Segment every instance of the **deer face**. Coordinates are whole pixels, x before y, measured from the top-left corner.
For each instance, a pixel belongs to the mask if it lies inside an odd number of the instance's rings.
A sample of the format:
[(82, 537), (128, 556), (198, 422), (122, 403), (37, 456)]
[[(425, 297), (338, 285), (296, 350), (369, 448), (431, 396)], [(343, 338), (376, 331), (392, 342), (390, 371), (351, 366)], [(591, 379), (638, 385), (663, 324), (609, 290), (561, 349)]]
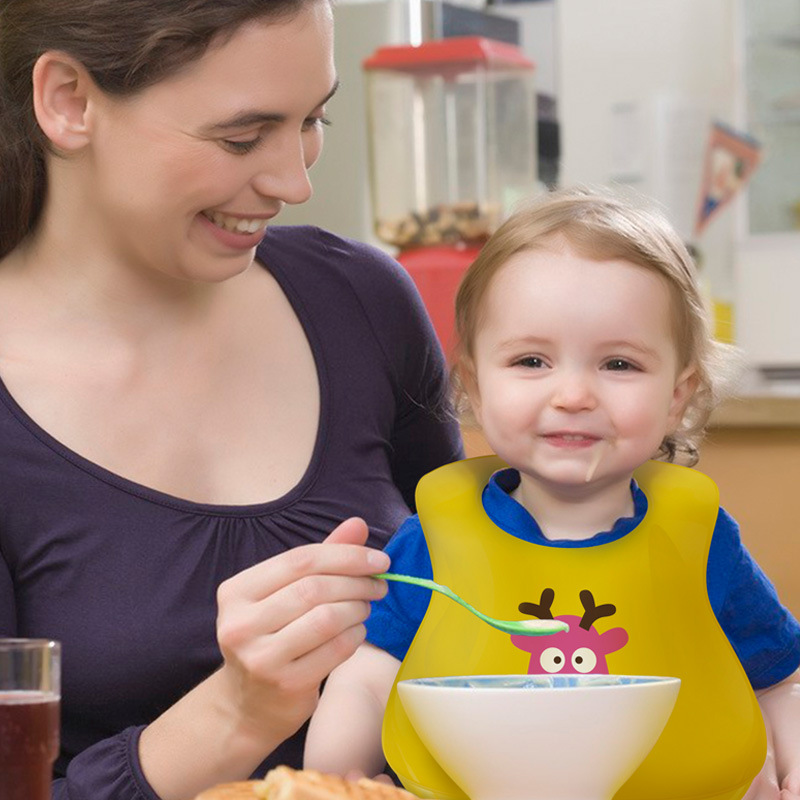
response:
[(518, 609), (523, 613), (542, 619), (555, 619), (565, 621), (570, 630), (546, 637), (533, 637), (521, 635), (511, 635), (511, 641), (517, 648), (532, 653), (527, 674), (568, 672), (608, 674), (606, 655), (622, 648), (628, 642), (628, 633), (622, 628), (613, 628), (601, 634), (591, 626), (599, 618), (613, 615), (616, 611), (615, 605), (607, 604), (596, 607), (591, 592), (585, 589), (579, 593), (584, 609), (583, 616), (562, 615), (554, 618), (550, 609), (554, 596), (553, 589), (544, 589), (539, 604), (521, 603)]

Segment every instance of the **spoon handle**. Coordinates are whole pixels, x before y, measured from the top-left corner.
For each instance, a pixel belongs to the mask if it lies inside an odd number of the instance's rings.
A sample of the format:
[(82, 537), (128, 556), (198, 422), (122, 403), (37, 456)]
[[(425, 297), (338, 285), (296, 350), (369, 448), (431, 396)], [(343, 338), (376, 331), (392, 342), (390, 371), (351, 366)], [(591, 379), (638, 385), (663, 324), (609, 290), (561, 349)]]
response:
[(373, 576), (373, 577), (416, 585), (443, 594), (461, 605), (472, 613), (486, 622), (493, 624), (496, 620), (487, 616), (475, 608), (454, 592), (448, 587), (430, 580), (413, 576), (390, 573), (384, 573)]

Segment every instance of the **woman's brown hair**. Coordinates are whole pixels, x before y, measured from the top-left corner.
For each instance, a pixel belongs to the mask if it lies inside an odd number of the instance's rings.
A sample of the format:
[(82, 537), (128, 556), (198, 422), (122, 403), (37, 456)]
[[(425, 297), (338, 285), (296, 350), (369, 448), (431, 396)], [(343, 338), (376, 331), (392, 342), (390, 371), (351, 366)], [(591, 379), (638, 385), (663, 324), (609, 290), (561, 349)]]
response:
[(286, 19), (297, 13), (309, 0), (0, 0), (0, 259), (13, 250), (36, 225), (42, 211), (47, 188), (46, 154), (49, 144), (34, 118), (31, 74), (38, 57), (50, 50), (64, 52), (81, 62), (101, 90), (116, 96), (130, 96), (178, 72), (181, 68), (201, 57), (212, 42), (232, 35), (242, 24), (255, 19)]

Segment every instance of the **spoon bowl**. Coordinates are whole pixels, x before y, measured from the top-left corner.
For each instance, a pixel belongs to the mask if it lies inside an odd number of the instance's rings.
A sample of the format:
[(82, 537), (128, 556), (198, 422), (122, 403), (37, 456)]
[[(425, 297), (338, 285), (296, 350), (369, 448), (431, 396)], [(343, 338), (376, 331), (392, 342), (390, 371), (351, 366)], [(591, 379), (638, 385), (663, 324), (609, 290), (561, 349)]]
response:
[(413, 576), (390, 573), (383, 573), (372, 576), (381, 579), (406, 583), (422, 587), (442, 594), (461, 605), (473, 614), (491, 626), (504, 632), (517, 635), (536, 636), (549, 635), (568, 630), (569, 626), (564, 621), (535, 619), (527, 620), (502, 620), (493, 618), (479, 611), (459, 596), (448, 587), (430, 580)]

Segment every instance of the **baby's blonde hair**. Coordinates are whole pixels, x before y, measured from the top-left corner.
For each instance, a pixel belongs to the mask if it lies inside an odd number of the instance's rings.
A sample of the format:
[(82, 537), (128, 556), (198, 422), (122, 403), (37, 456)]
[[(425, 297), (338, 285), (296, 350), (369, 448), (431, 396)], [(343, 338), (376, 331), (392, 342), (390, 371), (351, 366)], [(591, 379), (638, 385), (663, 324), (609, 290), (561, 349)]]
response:
[(564, 239), (580, 256), (596, 260), (624, 260), (659, 274), (669, 287), (673, 318), (673, 327), (680, 371), (693, 366), (697, 383), (677, 430), (666, 437), (654, 457), (692, 465), (698, 460), (698, 447), (712, 410), (727, 394), (740, 362), (737, 349), (717, 341), (712, 337), (710, 317), (698, 284), (694, 262), (686, 246), (662, 213), (631, 201), (610, 190), (579, 187), (546, 193), (516, 212), (493, 234), (463, 278), (456, 299), (456, 339), (453, 378), (457, 406), (466, 424), (473, 422), (464, 382), (474, 377), (474, 339), (480, 324), (485, 295), (494, 276), (516, 254), (524, 251), (549, 249), (558, 238)]

